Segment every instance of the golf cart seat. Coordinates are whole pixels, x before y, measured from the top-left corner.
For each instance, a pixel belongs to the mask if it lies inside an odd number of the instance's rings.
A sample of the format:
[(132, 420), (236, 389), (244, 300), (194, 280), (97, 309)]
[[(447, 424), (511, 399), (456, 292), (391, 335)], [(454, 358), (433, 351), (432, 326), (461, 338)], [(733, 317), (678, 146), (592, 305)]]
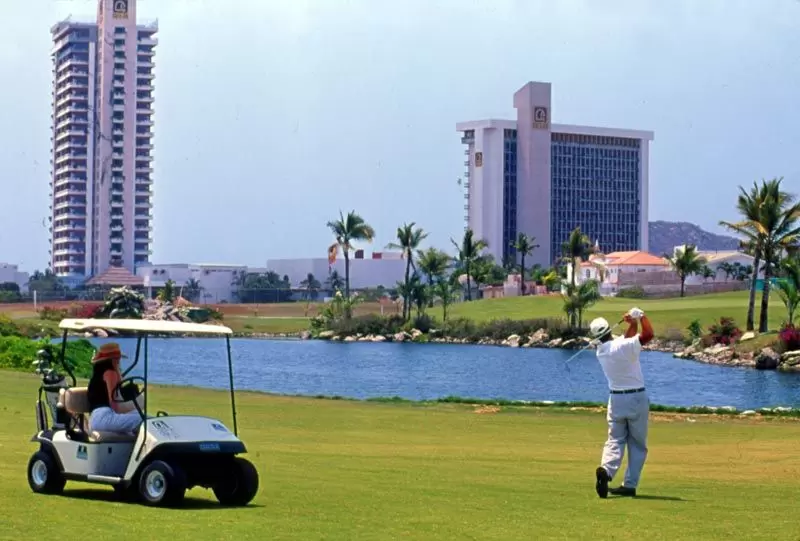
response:
[(134, 442), (137, 435), (103, 431), (90, 431), (88, 428), (88, 421), (86, 416), (91, 414), (91, 410), (88, 398), (88, 388), (84, 387), (75, 387), (67, 389), (61, 389), (59, 402), (70, 415), (79, 416), (83, 419), (83, 426), (81, 427), (88, 437), (88, 442), (96, 443)]

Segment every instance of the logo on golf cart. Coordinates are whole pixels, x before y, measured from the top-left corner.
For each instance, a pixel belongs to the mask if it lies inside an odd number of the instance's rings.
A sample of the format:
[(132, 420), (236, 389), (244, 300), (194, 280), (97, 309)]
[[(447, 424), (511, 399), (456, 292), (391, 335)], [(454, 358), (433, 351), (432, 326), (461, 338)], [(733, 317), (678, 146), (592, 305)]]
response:
[(538, 129), (547, 129), (549, 122), (548, 115), (548, 111), (547, 107), (539, 106), (535, 106), (533, 112), (533, 128)]
[(87, 446), (83, 445), (78, 445), (77, 449), (76, 458), (80, 460), (88, 460), (88, 451)]
[(224, 432), (228, 432), (228, 430), (222, 425), (218, 423), (212, 423), (212, 428), (217, 431)]
[(220, 451), (220, 445), (217, 443), (212, 443), (214, 442), (210, 443), (200, 443), (198, 444), (200, 451), (210, 451), (214, 452), (216, 451)]
[(176, 438), (177, 436), (174, 430), (166, 423), (162, 421), (152, 421), (151, 425), (162, 437), (169, 438)]

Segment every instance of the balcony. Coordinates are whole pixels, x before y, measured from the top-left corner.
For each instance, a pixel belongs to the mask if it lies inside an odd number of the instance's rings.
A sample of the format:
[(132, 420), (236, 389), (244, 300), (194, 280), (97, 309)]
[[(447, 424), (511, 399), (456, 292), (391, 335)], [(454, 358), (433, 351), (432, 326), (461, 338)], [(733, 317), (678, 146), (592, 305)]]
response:
[(85, 188), (80, 187), (71, 186), (70, 187), (56, 191), (54, 195), (56, 199), (63, 197), (74, 196), (85, 196), (86, 192)]
[(148, 199), (149, 200), (140, 201), (136, 201), (135, 206), (135, 207), (140, 209), (145, 208), (152, 209), (153, 207), (153, 203)]
[(85, 251), (81, 249), (72, 247), (74, 248), (70, 248), (55, 250), (53, 253), (54, 256), (59, 256), (80, 255), (84, 255)]
[(58, 225), (53, 229), (54, 233), (68, 232), (73, 231), (85, 231), (86, 229), (85, 225), (77, 222), (73, 222), (75, 223), (70, 223), (62, 225)]
[(137, 224), (135, 227), (135, 231), (140, 232), (151, 232), (153, 231), (153, 227), (151, 225), (147, 225)]
[(125, 110), (125, 105), (123, 104), (114, 104), (112, 108), (113, 111), (116, 112), (124, 112)]
[(114, 79), (113, 83), (113, 87), (116, 89), (117, 88), (124, 88), (124, 81), (119, 81), (121, 80)]
[(71, 81), (70, 83), (78, 84), (84, 87), (88, 86), (89, 71), (78, 67), (71, 67), (71, 68), (57, 73), (56, 82), (57, 87), (56, 92), (58, 93), (59, 89), (58, 86), (71, 77), (77, 77), (86, 78), (86, 82)]
[(138, 44), (150, 46), (155, 46), (159, 43), (157, 38), (147, 37), (142, 37), (137, 40)]
[(138, 174), (153, 174), (154, 171), (152, 167), (147, 167), (143, 168), (137, 166), (135, 170), (137, 175)]

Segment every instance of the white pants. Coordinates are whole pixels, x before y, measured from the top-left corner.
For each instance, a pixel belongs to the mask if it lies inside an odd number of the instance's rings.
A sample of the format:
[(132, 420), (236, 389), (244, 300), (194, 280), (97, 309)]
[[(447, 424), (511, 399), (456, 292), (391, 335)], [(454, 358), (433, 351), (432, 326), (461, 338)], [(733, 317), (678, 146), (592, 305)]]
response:
[(608, 437), (603, 450), (601, 464), (607, 471), (610, 478), (613, 478), (621, 466), (626, 446), (628, 450), (628, 466), (625, 473), (623, 485), (630, 488), (637, 488), (648, 453), (647, 440), (649, 408), (650, 402), (645, 391), (637, 393), (627, 394), (611, 394), (608, 403)]
[(142, 416), (135, 410), (125, 413), (118, 413), (114, 411), (109, 407), (101, 407), (94, 410), (90, 416), (89, 427), (91, 431), (106, 432), (128, 433), (136, 431), (142, 422)]

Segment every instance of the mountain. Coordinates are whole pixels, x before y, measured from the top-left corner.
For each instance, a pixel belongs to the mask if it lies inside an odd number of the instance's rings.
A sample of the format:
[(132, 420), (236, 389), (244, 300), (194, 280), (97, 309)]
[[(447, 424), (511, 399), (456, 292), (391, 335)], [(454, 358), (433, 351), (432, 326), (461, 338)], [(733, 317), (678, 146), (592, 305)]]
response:
[(686, 244), (694, 244), (699, 250), (708, 251), (737, 250), (739, 246), (739, 240), (734, 237), (707, 232), (695, 224), (684, 222), (653, 221), (649, 223), (649, 252), (656, 255), (671, 254), (675, 246)]

